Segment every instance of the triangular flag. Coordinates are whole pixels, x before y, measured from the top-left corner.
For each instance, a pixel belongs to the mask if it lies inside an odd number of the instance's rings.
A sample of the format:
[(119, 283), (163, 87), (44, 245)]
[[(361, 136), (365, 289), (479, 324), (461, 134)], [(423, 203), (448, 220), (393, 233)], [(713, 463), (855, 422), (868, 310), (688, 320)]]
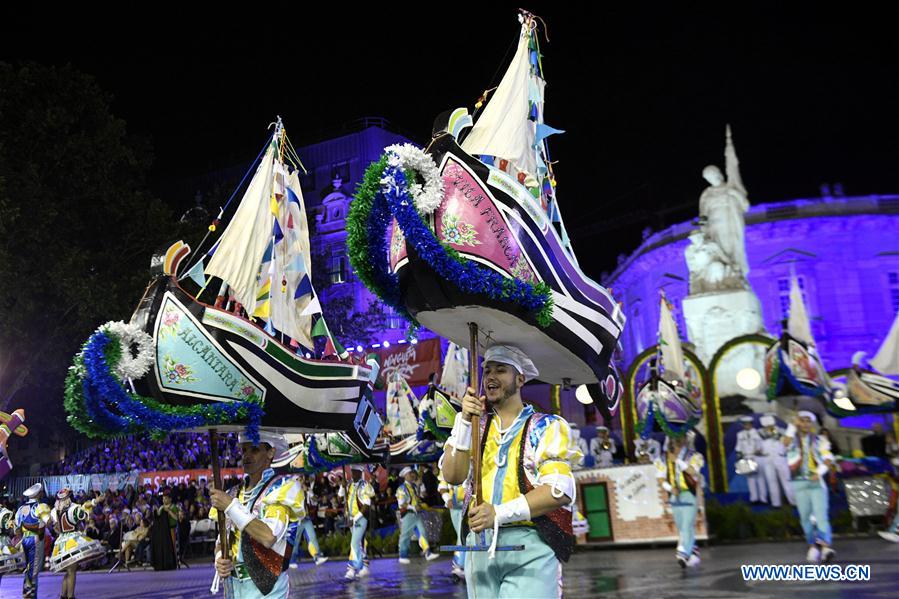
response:
[(188, 271), (187, 276), (195, 282), (201, 287), (205, 287), (206, 283), (206, 279), (204, 274), (204, 270), (202, 261), (199, 261)]
[(271, 261), (273, 253), (273, 244), (270, 240), (267, 246), (263, 257), (260, 264), (263, 264)]
[(328, 330), (324, 319), (323, 317), (318, 319), (316, 323), (313, 327), (311, 333), (311, 337), (319, 337), (328, 335)]
[(311, 282), (308, 275), (304, 275), (299, 284), (294, 295), (294, 299), (298, 299), (304, 296), (312, 293), (312, 287)]
[(314, 295), (312, 300), (309, 304), (301, 313), (302, 316), (307, 316), (317, 314), (322, 314), (322, 309), (318, 297)]
[(529, 101), (535, 103), (539, 103), (543, 101), (539, 88), (536, 82), (533, 78), (529, 78), (528, 83), (528, 97)]
[(273, 193), (270, 200), (270, 209), (271, 213), (277, 217), (279, 210), (277, 199), (275, 194)]
[(536, 126), (535, 144), (539, 144), (542, 140), (551, 135), (565, 132), (564, 130), (560, 130), (539, 122)]
[(293, 272), (306, 273), (305, 262), (302, 255), (298, 255), (300, 256), (295, 256), (285, 269), (286, 272)]
[(274, 242), (277, 243), (281, 241), (284, 237), (283, 232), (280, 226), (277, 218), (274, 219), (273, 232)]
[(208, 256), (212, 256), (216, 251), (219, 246), (220, 242), (221, 241), (217, 242), (216, 243), (207, 253)]
[(270, 319), (270, 300), (266, 299), (263, 303), (257, 303), (257, 304), (252, 316), (261, 318), (266, 319)]
[(276, 333), (271, 321), (271, 319), (269, 319), (268, 321), (267, 319), (264, 329), (269, 335), (274, 336)]
[(293, 202), (299, 205), (300, 203), (299, 199), (295, 192), (289, 187), (287, 187), (288, 197), (288, 201)]
[(270, 299), (270, 294), (271, 280), (269, 279), (258, 289), (257, 294), (257, 303), (263, 301)]
[(294, 228), (293, 219), (293, 215), (291, 212), (288, 216), (287, 228), (289, 229), (293, 229)]

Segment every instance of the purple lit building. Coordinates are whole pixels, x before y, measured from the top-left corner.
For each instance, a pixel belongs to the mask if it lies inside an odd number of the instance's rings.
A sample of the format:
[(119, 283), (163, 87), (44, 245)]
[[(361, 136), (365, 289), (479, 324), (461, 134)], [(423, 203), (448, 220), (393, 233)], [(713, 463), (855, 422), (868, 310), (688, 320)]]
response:
[[(781, 319), (787, 314), (791, 268), (795, 271), (804, 293), (814, 335), (825, 366), (829, 370), (848, 367), (855, 351), (876, 352), (899, 309), (899, 194), (861, 197), (825, 197), (755, 205), (746, 214), (746, 249), (750, 267), (749, 280), (762, 305), (765, 326), (770, 334), (779, 335)], [(656, 343), (659, 314), (658, 290), (662, 289), (678, 310), (688, 291), (688, 272), (684, 254), (693, 223), (684, 222), (647, 236), (634, 252), (620, 260), (618, 268), (603, 281), (622, 304), (628, 319), (622, 339), (623, 356), (622, 365), (625, 369), (639, 352)], [(677, 316), (682, 333), (687, 332), (682, 313)]]

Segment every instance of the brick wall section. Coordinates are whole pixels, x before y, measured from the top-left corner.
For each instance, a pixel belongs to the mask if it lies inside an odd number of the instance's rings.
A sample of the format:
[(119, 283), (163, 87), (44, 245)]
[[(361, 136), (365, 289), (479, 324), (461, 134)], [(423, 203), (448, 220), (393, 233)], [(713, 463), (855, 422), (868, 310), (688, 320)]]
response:
[[(576, 471), (575, 475), (578, 485), (578, 509), (586, 516), (583, 495), (582, 485), (605, 482), (608, 496), (608, 504), (610, 508), (611, 524), (613, 540), (609, 541), (594, 542), (588, 541), (587, 535), (578, 535), (577, 544), (591, 545), (624, 544), (654, 542), (677, 542), (677, 533), (673, 518), (667, 505), (667, 493), (656, 479), (652, 478), (655, 483), (658, 500), (663, 507), (663, 517), (638, 516), (635, 520), (627, 521), (620, 519), (618, 513), (615, 481), (608, 477), (608, 473), (613, 470), (620, 474), (621, 469), (633, 469), (633, 466), (622, 466), (614, 468), (582, 470)], [(697, 518), (696, 538), (700, 540), (708, 539), (707, 523), (705, 517), (703, 490), (699, 489), (697, 498), (700, 508)]]

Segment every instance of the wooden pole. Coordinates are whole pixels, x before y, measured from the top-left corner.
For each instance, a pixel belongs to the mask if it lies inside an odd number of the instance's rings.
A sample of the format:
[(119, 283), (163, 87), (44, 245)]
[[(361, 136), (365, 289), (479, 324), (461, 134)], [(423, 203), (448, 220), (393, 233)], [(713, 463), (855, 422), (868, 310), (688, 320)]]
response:
[[(211, 457), (213, 478), (213, 484), (216, 489), (224, 490), (221, 472), (218, 443), (218, 436), (217, 429), (213, 428), (209, 430), (209, 441)], [(224, 510), (216, 510), (219, 533), (219, 540), (223, 559), (230, 559), (230, 545), (228, 541), (228, 532)], [(224, 587), (225, 597), (229, 597), (230, 579), (224, 581)]]
[[(471, 419), (471, 455), (473, 478), (473, 494), (472, 498), (473, 506), (483, 503), (481, 478), (480, 417)], [(469, 357), (469, 369), (470, 385), (475, 391), (476, 396), (480, 397), (478, 370), (479, 351), (478, 346), (478, 323), (470, 322), (469, 327), (470, 334)]]

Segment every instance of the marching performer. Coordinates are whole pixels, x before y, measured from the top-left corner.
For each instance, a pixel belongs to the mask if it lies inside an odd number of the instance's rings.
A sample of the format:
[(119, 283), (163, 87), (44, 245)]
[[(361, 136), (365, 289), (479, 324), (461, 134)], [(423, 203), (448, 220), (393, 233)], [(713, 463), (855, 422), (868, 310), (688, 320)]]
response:
[(590, 443), (590, 452), (595, 461), (595, 467), (600, 468), (608, 468), (613, 466), (613, 456), (616, 450), (615, 441), (610, 436), (608, 427), (603, 426), (596, 426), (597, 435)]
[(298, 525), (297, 534), (295, 541), (291, 558), (291, 566), (295, 565), (298, 560), (298, 556), (303, 536), (305, 535), (307, 543), (307, 548), (310, 556), (314, 561), (315, 566), (323, 565), (329, 558), (321, 555), (314, 524), (309, 514), (308, 506), (314, 502), (314, 496), (312, 492), (314, 487), (314, 481), (309, 485), (304, 477), (299, 477), (298, 482), (300, 485), (302, 496), (300, 502), (302, 506), (302, 511)]
[(354, 464), (350, 467), (353, 481), (349, 488), (347, 500), (347, 513), (352, 523), (352, 531), (350, 551), (345, 579), (352, 580), (363, 578), (369, 574), (369, 569), (366, 563), (365, 538), (372, 501), (375, 496), (374, 488), (363, 476), (364, 466), (360, 464)]
[(426, 531), (423, 523), (418, 513), (421, 503), (416, 490), (417, 482), (417, 474), (411, 466), (406, 466), (400, 472), (400, 478), (404, 480), (397, 489), (396, 494), (400, 516), (399, 563), (404, 564), (409, 564), (409, 546), (414, 529), (418, 531), (418, 541), (424, 557), (428, 562), (440, 557), (437, 553), (430, 551), (430, 547), (426, 537)]
[[(589, 451), (586, 440), (582, 438), (578, 425), (573, 422), (569, 424), (571, 431), (573, 444), (578, 448), (585, 457), (589, 456)], [(582, 469), (590, 464), (582, 463), (573, 467), (576, 470)], [(592, 456), (591, 458), (591, 465), (592, 463)]]
[(210, 498), (213, 505), (209, 517), (216, 520), (219, 509), (224, 512), (231, 542), (229, 559), (222, 557), (221, 549), (217, 543), (215, 564), (216, 576), (211, 591), (216, 593), (221, 579), (228, 579), (235, 599), (286, 598), (289, 591), (289, 561), (292, 551), (292, 544), (297, 537), (297, 524), (303, 512), (303, 493), (295, 476), (276, 475), (271, 466), (272, 461), (288, 449), (287, 440), (280, 434), (261, 431), (256, 445), (244, 432), (239, 435), (245, 482), (226, 491), (210, 487)]
[(656, 460), (657, 476), (663, 480), (662, 487), (669, 493), (669, 503), (678, 533), (679, 541), (676, 550), (676, 559), (682, 568), (699, 566), (700, 561), (699, 552), (695, 542), (695, 536), (697, 512), (697, 489), (700, 484), (700, 473), (704, 463), (703, 456), (694, 449), (695, 432), (688, 430), (684, 436), (670, 436), (666, 438), (663, 458)]
[(23, 580), (23, 599), (37, 598), (38, 577), (43, 565), (45, 554), (45, 528), (51, 516), (51, 508), (46, 504), (38, 501), (43, 488), (41, 483), (37, 483), (23, 493), (27, 501), (16, 512), (15, 523), (17, 530), (21, 531), (22, 536), (21, 545), (25, 554), (26, 564)]
[(478, 533), (485, 531), (490, 545), (524, 545), (524, 551), (484, 552), (466, 552), (465, 574), (469, 597), (556, 597), (561, 593), (561, 563), (568, 560), (573, 546), (572, 511), (576, 497), (576, 487), (571, 467), (583, 457), (574, 444), (569, 425), (561, 416), (536, 413), (532, 406), (523, 405), (520, 391), (525, 382), (539, 375), (533, 363), (518, 347), (495, 345), (485, 351), (483, 369), (484, 396), (479, 397), (469, 388), (445, 448), (442, 465), (443, 478), (450, 484), (462, 484), (469, 476), (471, 444), (471, 418), (485, 414), (481, 448), (481, 486), (485, 502), (468, 510), (467, 522), (463, 520), (466, 544), (478, 544)]
[[(739, 419), (744, 429), (738, 432), (736, 445), (737, 459), (750, 459), (757, 462), (762, 453), (762, 440), (758, 431), (753, 427), (753, 416), (741, 416)], [(767, 494), (764, 479), (760, 471), (745, 475), (748, 483), (751, 503), (767, 503)]]
[[(456, 535), (456, 544), (462, 545), (462, 520), (466, 491), (466, 485), (451, 485), (444, 480), (442, 469), (442, 463), (439, 475), (439, 490), (447, 508), (450, 512), (450, 516)], [(456, 551), (453, 555), (451, 570), (451, 575), (455, 581), (464, 580), (464, 562), (465, 558), (462, 552)]]
[(790, 472), (786, 456), (786, 449), (781, 440), (781, 431), (777, 428), (775, 419), (773, 415), (768, 414), (759, 418), (762, 426), (762, 450), (764, 455), (761, 466), (765, 479), (771, 506), (776, 507), (781, 507), (781, 486), (790, 505), (795, 505), (793, 487), (790, 481)]
[(25, 564), (25, 557), (22, 551), (12, 542), (15, 535), (15, 514), (7, 508), (0, 507), (0, 581), (2, 578), (3, 574), (21, 570)]
[(79, 564), (102, 557), (106, 552), (100, 542), (89, 538), (77, 530), (78, 524), (88, 519), (88, 512), (93, 506), (93, 501), (89, 501), (82, 505), (72, 503), (72, 491), (68, 488), (64, 488), (57, 493), (55, 506), (51, 513), (51, 519), (56, 536), (49, 566), (53, 572), (64, 571), (61, 590), (61, 599), (74, 599), (77, 569)]
[(829, 500), (825, 479), (833, 459), (828, 441), (813, 431), (818, 418), (810, 411), (799, 411), (795, 422), (786, 431), (783, 442), (788, 446), (788, 462), (791, 473), (796, 503), (801, 523), (808, 544), (807, 561), (827, 563), (833, 559), (835, 552), (832, 547), (832, 535), (828, 511)]

